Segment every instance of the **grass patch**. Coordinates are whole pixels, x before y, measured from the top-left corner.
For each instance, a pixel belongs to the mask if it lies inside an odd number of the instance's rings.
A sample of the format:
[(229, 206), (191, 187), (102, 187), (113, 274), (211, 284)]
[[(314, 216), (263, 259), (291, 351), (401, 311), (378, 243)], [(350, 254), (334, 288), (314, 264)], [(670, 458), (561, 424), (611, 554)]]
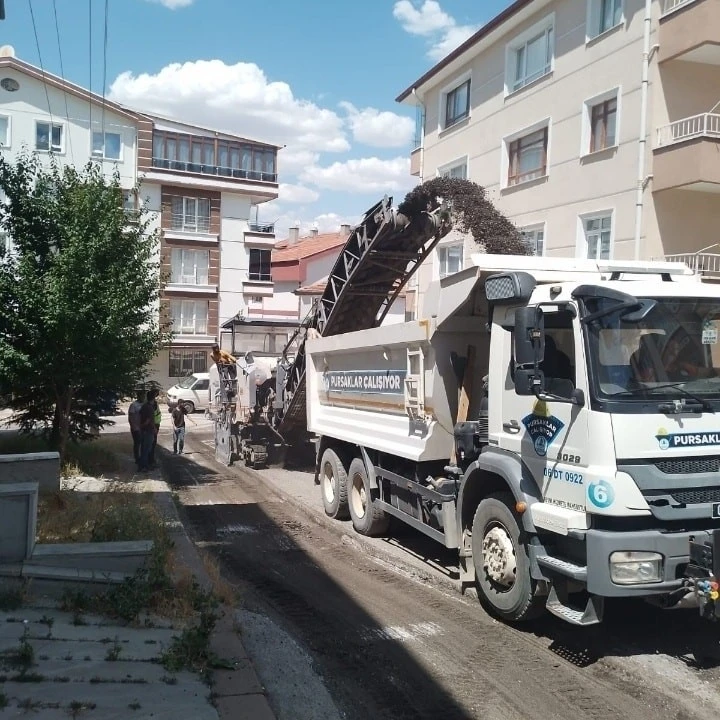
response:
[[(19, 674), (12, 678), (14, 681), (24, 681), (24, 678), (32, 676), (28, 672), (35, 664), (35, 652), (33, 647), (29, 641), (29, 630), (27, 625), (17, 647), (5, 651), (0, 654), (0, 667), (5, 670), (15, 670)], [(30, 683), (34, 680), (28, 680)]]
[(151, 493), (143, 493), (124, 490), (112, 484), (104, 492), (80, 492), (67, 489), (40, 495), (38, 503), (37, 538), (40, 543), (59, 543), (152, 540), (156, 542), (168, 542), (168, 533)]
[(7, 612), (13, 611), (19, 609), (23, 604), (26, 598), (26, 592), (24, 588), (11, 588), (0, 592), (0, 611)]
[[(115, 476), (122, 470), (122, 464), (117, 455), (118, 451), (127, 452), (129, 432), (126, 438), (124, 434), (118, 435), (107, 435), (94, 439), (76, 443), (70, 442), (67, 448), (66, 458), (61, 469), (63, 477), (73, 477), (82, 475), (94, 477)], [(16, 433), (3, 433), (0, 437), (0, 454), (6, 454), (40, 452), (46, 452), (53, 449), (40, 435), (31, 435)]]

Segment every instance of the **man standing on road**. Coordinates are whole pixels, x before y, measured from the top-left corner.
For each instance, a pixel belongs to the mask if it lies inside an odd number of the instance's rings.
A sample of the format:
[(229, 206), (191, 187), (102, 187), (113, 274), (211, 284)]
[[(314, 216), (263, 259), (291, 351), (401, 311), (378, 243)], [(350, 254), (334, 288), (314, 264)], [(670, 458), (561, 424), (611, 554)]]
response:
[(141, 437), (140, 412), (145, 399), (145, 395), (144, 391), (137, 391), (136, 400), (130, 406), (128, 412), (128, 420), (133, 441), (133, 452), (136, 465), (139, 465), (140, 461)]
[(185, 417), (187, 413), (187, 409), (184, 403), (180, 402), (172, 411), (173, 431), (173, 454), (183, 454), (185, 433), (186, 429), (185, 422)]
[(140, 422), (141, 444), (140, 460), (138, 466), (138, 472), (144, 472), (150, 469), (150, 461), (152, 449), (156, 440), (154, 418), (153, 395), (151, 390), (140, 410), (139, 416)]
[(148, 395), (148, 399), (151, 404), (153, 412), (153, 420), (154, 436), (150, 452), (149, 461), (149, 469), (153, 469), (155, 466), (155, 453), (157, 445), (157, 439), (159, 432), (162, 418), (162, 414), (157, 399), (159, 392), (157, 389), (152, 389)]

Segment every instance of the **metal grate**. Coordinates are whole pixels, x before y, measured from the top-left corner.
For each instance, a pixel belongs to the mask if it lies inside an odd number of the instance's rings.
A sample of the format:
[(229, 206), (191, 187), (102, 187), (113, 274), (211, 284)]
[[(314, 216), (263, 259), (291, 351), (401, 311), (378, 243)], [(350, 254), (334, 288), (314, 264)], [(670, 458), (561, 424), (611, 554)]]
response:
[(692, 488), (680, 490), (672, 490), (671, 495), (677, 503), (688, 504), (703, 504), (720, 502), (720, 487), (710, 487), (706, 488)]
[(655, 466), (662, 472), (666, 474), (692, 474), (720, 472), (720, 456), (711, 456), (713, 457), (681, 458), (656, 461)]

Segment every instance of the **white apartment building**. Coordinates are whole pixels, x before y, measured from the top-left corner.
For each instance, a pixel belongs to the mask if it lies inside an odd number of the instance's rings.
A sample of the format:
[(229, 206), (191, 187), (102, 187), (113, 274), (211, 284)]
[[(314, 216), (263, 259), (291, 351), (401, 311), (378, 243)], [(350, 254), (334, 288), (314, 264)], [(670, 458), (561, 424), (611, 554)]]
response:
[[(720, 271), (720, 37), (720, 0), (517, 0), (399, 95), (397, 101), (417, 107), (418, 131), (411, 159), (412, 173), (424, 180), (440, 175), (469, 178), (486, 188), (489, 199), (522, 230), (535, 253), (585, 258), (642, 259), (680, 256), (706, 269)], [(443, 239), (431, 263), (421, 269), (420, 288), (431, 278), (451, 273), (467, 264), (469, 253), (477, 251), (473, 241), (455, 234)]]
[[(167, 318), (172, 321), (174, 340), (153, 360), (150, 378), (167, 387), (189, 372), (207, 370), (210, 346), (219, 339), (222, 323), (245, 311), (259, 297), (272, 293), (270, 258), (275, 239), (272, 225), (257, 223), (259, 205), (278, 196), (277, 147), (209, 129), (141, 113), (111, 102), (76, 85), (15, 58), (10, 48), (0, 49), (0, 142), (4, 155), (12, 159), (23, 147), (49, 160), (51, 154), (60, 162), (82, 167), (91, 159), (101, 163), (108, 175), (118, 169), (128, 205), (143, 204), (150, 212), (151, 230), (160, 229), (162, 266), (170, 278), (161, 299)], [(137, 199), (131, 191), (140, 179), (141, 185)]]

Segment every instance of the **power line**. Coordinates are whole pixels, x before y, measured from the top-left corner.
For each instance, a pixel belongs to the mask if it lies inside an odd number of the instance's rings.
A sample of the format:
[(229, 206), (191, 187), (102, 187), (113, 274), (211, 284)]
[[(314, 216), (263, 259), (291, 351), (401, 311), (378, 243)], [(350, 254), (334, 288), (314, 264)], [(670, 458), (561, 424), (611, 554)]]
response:
[(63, 90), (65, 109), (65, 116), (68, 121), (68, 144), (71, 163), (74, 159), (72, 145), (72, 134), (69, 127), (70, 121), (68, 102), (66, 89), (64, 85), (66, 81), (65, 78), (60, 36), (56, 2), (56, 0), (53, 0), (53, 6), (54, 18), (59, 57), (60, 71), (63, 82)]
[(40, 67), (43, 85), (46, 97), (48, 108), (48, 112), (50, 116), (50, 129), (48, 141), (48, 149), (52, 152), (52, 135), (53, 117), (47, 85), (45, 77), (45, 73), (40, 48), (36, 24), (32, 3), (32, 0), (28, 0), (28, 4), (30, 12)]
[(107, 66), (108, 29), (108, 22), (109, 0), (105, 0), (104, 13), (104, 31), (103, 54), (103, 70), (102, 93), (102, 119), (101, 126), (103, 138), (103, 145), (105, 141), (104, 135), (105, 127), (105, 102), (106, 88)]
[(89, 61), (88, 65), (89, 69), (89, 99), (88, 97), (89, 105), (89, 127), (91, 135), (91, 143), (92, 141), (92, 91), (93, 93), (92, 84), (92, 0), (88, 0), (89, 22)]

